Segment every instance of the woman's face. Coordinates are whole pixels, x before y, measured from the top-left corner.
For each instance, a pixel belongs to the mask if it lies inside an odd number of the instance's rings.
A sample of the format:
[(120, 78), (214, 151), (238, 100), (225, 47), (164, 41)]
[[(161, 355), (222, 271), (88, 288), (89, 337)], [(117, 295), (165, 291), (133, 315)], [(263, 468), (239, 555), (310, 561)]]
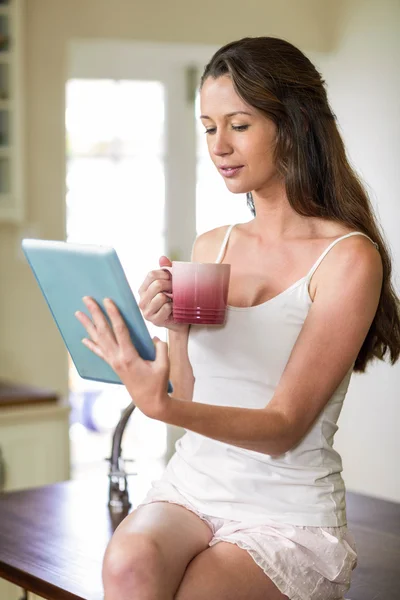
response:
[(276, 134), (276, 125), (259, 111), (246, 103), (236, 94), (230, 76), (222, 76), (216, 79), (208, 77), (204, 83), (200, 94), (201, 120), (206, 130), (208, 149), (212, 160), (222, 176), (229, 190), (234, 193), (244, 193), (266, 189), (276, 179), (276, 170), (274, 165), (273, 156)]

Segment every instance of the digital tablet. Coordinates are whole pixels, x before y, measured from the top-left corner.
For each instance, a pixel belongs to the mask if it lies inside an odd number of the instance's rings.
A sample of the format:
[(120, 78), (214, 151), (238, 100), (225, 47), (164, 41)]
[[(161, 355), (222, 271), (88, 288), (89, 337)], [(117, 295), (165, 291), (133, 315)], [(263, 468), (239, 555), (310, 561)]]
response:
[[(131, 337), (132, 342), (142, 358), (148, 360), (155, 360), (155, 347), (143, 317), (131, 289), (115, 249), (111, 247), (104, 246), (34, 239), (22, 239), (22, 248), (78, 372), (81, 378), (102, 382), (122, 384), (120, 378), (107, 363), (82, 344), (81, 339), (88, 336), (86, 330), (73, 314), (78, 310), (82, 311), (91, 319), (91, 315), (82, 300), (83, 296), (89, 296), (96, 300), (108, 320), (103, 303), (105, 297), (113, 300), (125, 321)], [(172, 386), (169, 381), (168, 392), (172, 392)]]

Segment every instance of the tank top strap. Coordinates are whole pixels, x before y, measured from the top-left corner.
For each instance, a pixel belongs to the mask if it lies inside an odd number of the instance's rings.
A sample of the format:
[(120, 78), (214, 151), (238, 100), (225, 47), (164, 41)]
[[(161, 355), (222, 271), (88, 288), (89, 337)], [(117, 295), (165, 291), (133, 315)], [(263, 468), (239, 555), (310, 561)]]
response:
[(311, 268), (306, 277), (307, 279), (311, 279), (312, 276), (322, 261), (328, 253), (336, 244), (342, 240), (355, 235), (361, 235), (368, 238), (373, 244), (379, 250), (378, 244), (374, 242), (371, 238), (362, 232), (356, 231), (358, 232), (352, 232), (344, 235), (340, 237), (335, 240), (329, 245), (318, 259)]
[(219, 264), (222, 260), (224, 256), (226, 248), (231, 232), (233, 228), (236, 224), (231, 224), (233, 225), (228, 226), (226, 233), (220, 248), (220, 251), (217, 258), (215, 262)]

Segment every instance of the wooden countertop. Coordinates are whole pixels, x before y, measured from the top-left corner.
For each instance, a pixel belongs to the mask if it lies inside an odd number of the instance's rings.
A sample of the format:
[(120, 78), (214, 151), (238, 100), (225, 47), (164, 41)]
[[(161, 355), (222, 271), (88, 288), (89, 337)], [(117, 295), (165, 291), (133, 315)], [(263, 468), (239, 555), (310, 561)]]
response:
[[(112, 520), (107, 506), (108, 482), (105, 478), (100, 480), (80, 481), (69, 481), (30, 490), (0, 494), (0, 576), (45, 598), (52, 600), (102, 600), (101, 565), (106, 545), (121, 517)], [(347, 501), (349, 525), (355, 535), (359, 553), (359, 564), (353, 575), (352, 587), (346, 596), (352, 600), (400, 600), (400, 505), (348, 492)], [(130, 495), (135, 506), (135, 479), (130, 483)]]
[(106, 545), (116, 525), (114, 526), (107, 507), (108, 481), (104, 479), (95, 482), (69, 481), (23, 491), (11, 492), (0, 495), (0, 576), (43, 597), (58, 600), (99, 600), (103, 598), (101, 579), (101, 564)]

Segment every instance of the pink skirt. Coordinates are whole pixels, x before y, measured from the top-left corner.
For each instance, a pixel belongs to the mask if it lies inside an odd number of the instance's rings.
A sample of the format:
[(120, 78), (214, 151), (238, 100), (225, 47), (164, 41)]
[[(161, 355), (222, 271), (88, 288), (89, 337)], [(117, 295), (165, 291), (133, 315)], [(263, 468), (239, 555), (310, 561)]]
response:
[(178, 504), (193, 512), (208, 524), (213, 534), (209, 547), (222, 541), (234, 544), (248, 552), (255, 562), (273, 582), (282, 594), (286, 595), (291, 600), (343, 600), (343, 595), (350, 587), (351, 574), (357, 563), (357, 554), (354, 539), (347, 526), (335, 527), (320, 527), (300, 526), (281, 523), (267, 518), (260, 524), (241, 522), (223, 519), (199, 512), (170, 482), (158, 480), (154, 482), (144, 499), (137, 507), (159, 501)]

